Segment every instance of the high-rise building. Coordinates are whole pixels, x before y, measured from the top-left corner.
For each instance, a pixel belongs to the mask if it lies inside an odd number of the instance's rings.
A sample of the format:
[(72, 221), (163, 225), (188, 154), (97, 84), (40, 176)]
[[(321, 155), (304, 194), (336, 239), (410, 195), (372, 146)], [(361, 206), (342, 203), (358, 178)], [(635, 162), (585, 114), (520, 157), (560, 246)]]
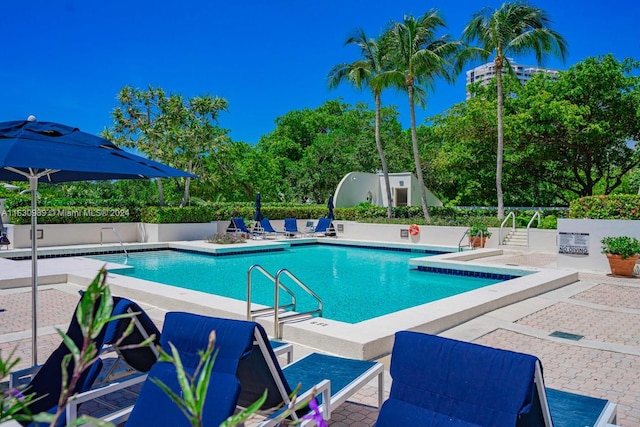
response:
[[(508, 59), (515, 74), (522, 84), (526, 83), (534, 74), (543, 72), (548, 74), (553, 78), (557, 78), (558, 74), (557, 70), (542, 68), (535, 66), (517, 64), (513, 59)], [(490, 80), (495, 76), (495, 66), (493, 62), (489, 62), (466, 72), (466, 84), (467, 86), (473, 83), (480, 82), (481, 85), (487, 85)], [(505, 66), (502, 71), (503, 75), (504, 75), (508, 72)], [(471, 96), (468, 90), (466, 96), (468, 100)]]

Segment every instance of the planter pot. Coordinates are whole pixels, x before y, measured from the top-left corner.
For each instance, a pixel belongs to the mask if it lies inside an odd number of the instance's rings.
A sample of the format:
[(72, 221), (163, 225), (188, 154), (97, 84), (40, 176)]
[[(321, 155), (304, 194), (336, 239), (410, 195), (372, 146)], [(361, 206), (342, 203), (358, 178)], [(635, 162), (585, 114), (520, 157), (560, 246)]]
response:
[(470, 246), (474, 248), (479, 247), (484, 248), (486, 243), (487, 237), (480, 237), (470, 236), (469, 238), (469, 242)]
[(621, 255), (606, 254), (608, 259), (612, 275), (629, 277), (633, 276), (633, 271), (637, 261), (638, 261), (639, 257), (638, 255), (622, 259)]

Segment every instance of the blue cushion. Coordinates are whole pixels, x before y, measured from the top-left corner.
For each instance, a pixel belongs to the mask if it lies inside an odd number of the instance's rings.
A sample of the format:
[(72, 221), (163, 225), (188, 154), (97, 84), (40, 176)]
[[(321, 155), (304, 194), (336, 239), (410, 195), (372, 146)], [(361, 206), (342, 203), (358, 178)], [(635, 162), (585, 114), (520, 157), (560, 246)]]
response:
[[(534, 375), (537, 358), (530, 355), (501, 350), (425, 334), (404, 331), (396, 334), (391, 361), (391, 374), (393, 378), (390, 399), (399, 400), (429, 412), (436, 412), (446, 417), (468, 423), (483, 425), (515, 425), (520, 415), (528, 413), (531, 408), (534, 397)], [(381, 409), (381, 420), (390, 419)]]
[[(144, 383), (126, 426), (141, 427), (191, 427), (189, 420), (185, 414), (181, 412), (178, 406), (154, 383), (147, 379)], [(217, 427), (235, 411), (240, 385), (235, 375), (220, 373), (212, 373), (206, 396), (203, 417), (203, 426)], [(158, 362), (151, 369), (149, 376), (159, 379), (173, 390), (176, 394), (181, 395), (174, 366), (167, 362)]]

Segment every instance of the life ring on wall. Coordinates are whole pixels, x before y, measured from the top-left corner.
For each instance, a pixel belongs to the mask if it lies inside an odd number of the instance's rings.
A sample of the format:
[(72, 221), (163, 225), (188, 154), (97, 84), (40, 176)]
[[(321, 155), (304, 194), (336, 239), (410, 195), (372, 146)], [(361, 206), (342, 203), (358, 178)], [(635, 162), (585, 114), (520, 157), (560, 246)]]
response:
[(418, 235), (420, 231), (419, 226), (415, 224), (411, 224), (409, 227), (409, 234), (412, 236), (416, 236)]

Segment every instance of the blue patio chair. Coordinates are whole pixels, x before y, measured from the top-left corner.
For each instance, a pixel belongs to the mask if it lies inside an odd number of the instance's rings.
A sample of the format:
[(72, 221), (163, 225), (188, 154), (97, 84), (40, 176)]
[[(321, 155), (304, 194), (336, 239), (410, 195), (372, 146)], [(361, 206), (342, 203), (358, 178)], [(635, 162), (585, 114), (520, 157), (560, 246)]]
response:
[[(134, 317), (116, 321), (109, 322), (106, 327), (104, 343), (110, 346), (118, 354), (118, 358), (106, 374), (100, 376), (99, 384), (109, 383), (119, 378), (137, 373), (147, 373), (160, 356), (157, 347), (160, 343), (160, 331), (144, 310), (137, 303), (125, 298), (114, 297), (114, 303), (113, 314), (135, 313)], [(132, 332), (118, 342), (125, 332), (132, 318), (135, 325)], [(152, 336), (154, 336), (152, 344), (142, 347), (135, 347)]]
[[(216, 333), (215, 348), (216, 356), (205, 401), (204, 414), (204, 426), (218, 426), (235, 412), (241, 385), (236, 377), (239, 360), (250, 353), (253, 345), (253, 324), (248, 322), (214, 318), (189, 313), (171, 312), (166, 314), (160, 341), (161, 348), (167, 353), (171, 353), (170, 342), (174, 345), (179, 353), (184, 367), (189, 375), (193, 375), (200, 360), (198, 352), (206, 349), (211, 331)], [(69, 420), (75, 419), (75, 405), (119, 390), (144, 381), (134, 406), (122, 409), (104, 416), (102, 420), (118, 424), (126, 421), (126, 426), (191, 427), (188, 419), (165, 393), (148, 378), (157, 378), (171, 388), (176, 394), (181, 395), (176, 368), (172, 363), (159, 361), (153, 365), (148, 375), (113, 384), (81, 394), (68, 404)]]
[[(37, 371), (25, 389), (25, 393), (35, 393), (37, 399), (29, 405), (28, 410), (33, 414), (56, 411), (61, 392), (62, 378), (62, 362), (65, 356), (71, 352), (63, 341), (42, 366), (13, 373), (11, 379), (12, 383), (17, 383), (31, 372)], [(120, 337), (130, 322), (130, 318), (110, 322), (93, 341), (96, 349), (100, 352), (106, 344), (112, 344)], [(145, 348), (122, 349), (122, 355), (131, 366), (137, 369), (144, 369), (147, 364), (155, 362), (156, 356), (151, 355), (149, 360), (150, 349)], [(78, 382), (74, 388), (72, 393), (81, 393), (90, 389), (97, 380), (103, 365), (102, 359), (98, 358), (89, 368), (83, 372)], [(113, 297), (114, 304), (111, 315), (125, 314), (129, 308), (133, 307), (138, 314), (135, 319), (146, 317), (136, 304), (124, 298)], [(77, 310), (77, 306), (66, 333), (78, 348), (82, 348), (83, 340), (82, 332), (75, 314)], [(140, 332), (139, 328), (134, 328), (134, 332), (123, 341), (122, 345), (132, 345), (142, 342), (141, 333), (148, 334), (146, 331)], [(70, 377), (74, 367), (72, 360), (67, 369), (67, 375)], [(58, 420), (57, 426), (65, 425), (66, 419), (64, 415)], [(148, 326), (147, 330), (154, 334), (157, 328)], [(27, 421), (22, 425), (30, 425)], [(95, 304), (94, 311), (99, 307)], [(145, 326), (148, 322), (143, 319)]]
[(416, 332), (403, 331), (396, 333), (392, 356), (390, 372), (393, 380), (389, 398), (382, 406), (376, 423), (377, 427), (404, 425), (433, 426), (437, 425), (466, 426), (603, 426), (615, 420), (616, 407), (608, 401), (544, 388), (540, 361), (535, 356), (503, 350)]
[(294, 237), (302, 235), (302, 233), (298, 230), (297, 223), (297, 219), (295, 218), (285, 218), (284, 221), (285, 236), (288, 237)]
[(265, 235), (265, 237), (270, 236), (275, 237), (282, 236), (286, 233), (284, 232), (275, 230), (270, 222), (269, 218), (264, 217), (261, 221), (260, 219), (260, 225)]
[[(273, 412), (290, 403), (289, 397), (294, 387), (300, 384), (301, 388), (298, 394), (298, 399), (305, 399), (315, 386), (319, 408), (325, 420), (329, 419), (334, 408), (343, 403), (366, 384), (377, 377), (379, 407), (382, 403), (384, 386), (383, 365), (377, 362), (358, 360), (313, 353), (282, 368), (278, 363), (263, 327), (259, 323), (245, 322), (252, 325), (254, 332), (254, 342), (252, 352), (238, 364), (237, 376), (241, 384), (241, 393), (237, 403), (241, 407), (246, 407), (258, 399), (266, 388), (268, 392), (266, 401), (261, 409), (272, 416), (265, 419), (260, 425), (265, 426), (276, 425), (272, 417), (278, 412)], [(302, 413), (292, 415), (292, 419), (299, 419)]]
[(245, 223), (243, 218), (239, 217), (232, 218), (230, 226), (227, 228), (227, 232), (244, 233), (248, 236), (252, 238), (257, 237), (263, 235), (262, 230), (255, 231), (249, 230)]
[(325, 236), (327, 236), (333, 232), (330, 230), (332, 222), (330, 218), (324, 218), (324, 217), (319, 219), (317, 224), (314, 230), (313, 231), (313, 236), (316, 236), (321, 234)]

